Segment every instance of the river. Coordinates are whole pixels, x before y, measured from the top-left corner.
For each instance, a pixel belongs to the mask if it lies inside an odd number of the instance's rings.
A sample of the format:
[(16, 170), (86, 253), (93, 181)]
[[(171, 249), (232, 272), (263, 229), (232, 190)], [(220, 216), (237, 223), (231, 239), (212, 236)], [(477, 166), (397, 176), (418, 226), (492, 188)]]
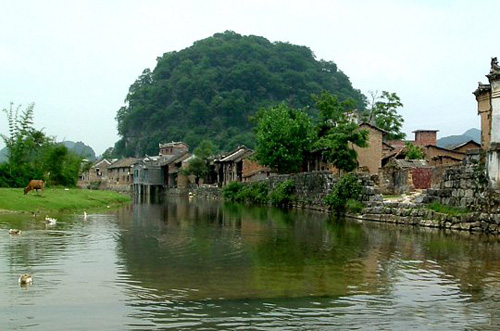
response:
[[(42, 217), (34, 218), (29, 214), (0, 214), (0, 329), (39, 330), (153, 330), (157, 329), (204, 330), (328, 330), (334, 329), (391, 330), (419, 330), (500, 329), (500, 240), (481, 234), (460, 233), (336, 219), (321, 213), (297, 210), (285, 211), (273, 208), (252, 207), (207, 200), (170, 199), (162, 202), (136, 202), (120, 209), (101, 213), (52, 215), (58, 220), (56, 225), (46, 225)], [(33, 275), (33, 285), (20, 286), (17, 279), (22, 272)], [(9, 228), (21, 228), (21, 235), (8, 235)]]

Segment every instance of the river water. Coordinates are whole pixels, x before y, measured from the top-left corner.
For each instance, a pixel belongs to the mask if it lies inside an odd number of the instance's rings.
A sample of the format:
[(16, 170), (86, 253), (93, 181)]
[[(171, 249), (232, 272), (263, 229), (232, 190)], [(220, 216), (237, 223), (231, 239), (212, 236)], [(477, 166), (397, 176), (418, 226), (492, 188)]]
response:
[[(500, 241), (493, 237), (346, 220), (338, 220), (321, 213), (244, 206), (204, 200), (172, 199), (164, 202), (136, 202), (120, 209), (103, 213), (50, 215), (58, 218), (57, 225), (47, 226), (41, 217), (34, 218), (30, 215), (0, 214), (0, 329), (65, 330), (129, 330), (133, 329), (228, 330), (335, 330), (353, 329), (372, 330), (427, 330), (500, 329)], [(17, 279), (22, 272), (33, 275), (33, 285), (20, 286)], [(8, 235), (9, 228), (21, 228), (22, 235)]]

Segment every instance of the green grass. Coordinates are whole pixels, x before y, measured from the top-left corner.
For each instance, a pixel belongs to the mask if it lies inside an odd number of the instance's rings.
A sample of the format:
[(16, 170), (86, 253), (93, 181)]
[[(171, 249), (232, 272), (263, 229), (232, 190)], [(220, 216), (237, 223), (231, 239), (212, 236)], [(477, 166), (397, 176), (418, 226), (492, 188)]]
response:
[(453, 216), (456, 216), (469, 213), (470, 211), (464, 208), (453, 207), (445, 205), (438, 203), (432, 203), (428, 205), (427, 204), (427, 208), (437, 212), (442, 213)]
[(31, 212), (62, 211), (73, 211), (87, 209), (97, 209), (129, 202), (131, 200), (129, 196), (124, 195), (111, 191), (104, 191), (90, 190), (74, 188), (70, 189), (56, 188), (47, 188), (44, 193), (38, 192), (30, 192), (24, 196), (22, 188), (0, 188), (0, 211)]

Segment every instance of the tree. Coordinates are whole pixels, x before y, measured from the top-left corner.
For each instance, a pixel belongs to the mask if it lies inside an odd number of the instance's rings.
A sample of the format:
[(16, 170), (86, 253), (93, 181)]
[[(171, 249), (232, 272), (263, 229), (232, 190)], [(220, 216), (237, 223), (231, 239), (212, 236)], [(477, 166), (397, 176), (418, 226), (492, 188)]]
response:
[(369, 123), (376, 126), (381, 129), (385, 130), (388, 133), (384, 136), (386, 140), (400, 140), (405, 138), (405, 134), (401, 131), (404, 120), (402, 116), (398, 114), (398, 109), (403, 106), (398, 96), (394, 93), (390, 93), (386, 91), (383, 91), (380, 97), (377, 92), (370, 92), (371, 98), (371, 104), (368, 110), (363, 114), (363, 118)]
[(421, 148), (421, 147), (414, 145), (413, 144), (409, 142), (405, 142), (405, 159), (411, 160), (416, 159), (424, 159), (425, 155), (425, 154)]
[(350, 100), (339, 102), (338, 98), (323, 90), (320, 96), (313, 96), (316, 101), (315, 107), (319, 110), (319, 121), (316, 126), (318, 135), (318, 138), (313, 145), (313, 150), (321, 151), (322, 155), (338, 169), (343, 170), (348, 172), (354, 170), (358, 165), (357, 158), (357, 154), (352, 145), (360, 147), (367, 147), (368, 137), (368, 130), (359, 130), (359, 126), (354, 119), (354, 103)]
[(33, 122), (34, 104), (28, 105), (25, 110), (21, 111), (21, 106), (15, 107), (11, 104), (9, 110), (3, 109), (7, 116), (9, 129), (9, 136), (1, 135), (6, 145), (8, 152), (8, 160), (0, 169), (0, 186), (20, 187), (25, 185), (31, 179), (49, 179), (49, 173), (52, 184), (74, 186), (77, 180), (81, 161), (81, 158), (70, 152), (65, 146), (55, 143), (53, 138), (47, 136), (40, 130), (33, 128)]
[(256, 149), (255, 158), (262, 164), (268, 166), (279, 173), (287, 173), (299, 171), (304, 159), (305, 153), (310, 150), (314, 132), (310, 119), (306, 113), (289, 107), (283, 103), (278, 106), (260, 110), (256, 117), (258, 122), (255, 130), (256, 136)]
[(199, 183), (199, 179), (205, 177), (209, 174), (210, 168), (210, 158), (215, 152), (215, 147), (211, 141), (207, 140), (203, 140), (200, 144), (194, 151), (194, 157), (188, 162), (188, 166), (185, 174), (191, 175), (195, 175), (195, 179), (197, 186)]

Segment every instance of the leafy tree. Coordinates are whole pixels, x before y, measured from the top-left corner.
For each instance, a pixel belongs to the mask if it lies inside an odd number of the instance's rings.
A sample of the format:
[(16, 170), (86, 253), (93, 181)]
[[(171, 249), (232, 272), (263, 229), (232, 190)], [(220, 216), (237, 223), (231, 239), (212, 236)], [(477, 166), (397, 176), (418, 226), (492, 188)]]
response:
[(45, 170), (47, 174), (46, 178), (52, 185), (74, 186), (76, 185), (81, 164), (82, 158), (69, 151), (68, 148), (61, 144), (56, 144), (47, 151), (45, 155)]
[(352, 145), (363, 147), (367, 147), (368, 137), (368, 130), (360, 130), (358, 125), (354, 120), (355, 105), (352, 100), (348, 100), (340, 102), (337, 97), (323, 91), (320, 96), (313, 96), (316, 101), (315, 107), (319, 110), (319, 120), (317, 124), (318, 139), (313, 143), (313, 150), (321, 151), (322, 155), (338, 169), (343, 170), (348, 172), (354, 170), (358, 165), (357, 158), (357, 154)]
[(260, 110), (256, 117), (258, 122), (255, 130), (257, 143), (255, 157), (261, 164), (268, 166), (280, 173), (287, 173), (299, 171), (304, 159), (305, 153), (310, 150), (314, 132), (311, 122), (307, 114), (301, 111), (289, 108), (284, 102), (278, 106)]
[(424, 159), (425, 155), (424, 151), (418, 146), (415, 145), (409, 142), (405, 142), (405, 150), (406, 148), (405, 155), (405, 159), (413, 160), (414, 159)]
[(7, 116), (9, 129), (9, 136), (1, 135), (6, 145), (8, 152), (8, 161), (0, 169), (0, 186), (20, 187), (24, 186), (31, 179), (49, 179), (49, 173), (52, 184), (74, 186), (77, 180), (81, 161), (81, 158), (70, 152), (65, 146), (55, 143), (53, 138), (47, 136), (40, 130), (36, 130), (33, 126), (33, 122), (34, 104), (30, 104), (25, 110), (21, 111), (21, 106), (15, 107), (11, 104), (9, 110), (3, 109)]
[(371, 96), (371, 104), (368, 110), (363, 115), (364, 119), (371, 124), (377, 126), (377, 127), (386, 131), (385, 140), (400, 140), (405, 138), (405, 134), (401, 131), (404, 120), (402, 116), (398, 114), (398, 109), (403, 106), (398, 96), (394, 93), (383, 91), (380, 97), (376, 92), (370, 92)]
[(312, 105), (310, 95), (319, 93), (324, 89), (337, 95), (340, 100), (355, 99), (357, 109), (365, 109), (365, 97), (357, 90), (353, 88), (349, 79), (333, 62), (316, 59), (310, 48), (279, 42), (272, 43), (260, 36), (242, 36), (230, 30), (196, 42), (191, 47), (178, 51), (165, 53), (158, 59), (154, 70), (146, 69), (130, 87), (123, 106), (118, 111), (116, 117), (120, 139), (115, 145), (116, 156), (136, 156), (156, 153), (158, 143), (166, 141), (185, 141), (191, 146), (196, 146), (204, 139), (209, 139), (223, 150), (230, 150), (243, 143), (252, 149), (255, 143), (250, 120), (260, 108), (274, 107), (284, 100), (289, 107), (301, 109)]
[(203, 140), (198, 147), (194, 149), (194, 157), (188, 163), (186, 174), (194, 175), (196, 179), (196, 184), (198, 184), (200, 178), (204, 178), (209, 174), (210, 166), (210, 158), (215, 152), (215, 147), (211, 141), (207, 140)]

